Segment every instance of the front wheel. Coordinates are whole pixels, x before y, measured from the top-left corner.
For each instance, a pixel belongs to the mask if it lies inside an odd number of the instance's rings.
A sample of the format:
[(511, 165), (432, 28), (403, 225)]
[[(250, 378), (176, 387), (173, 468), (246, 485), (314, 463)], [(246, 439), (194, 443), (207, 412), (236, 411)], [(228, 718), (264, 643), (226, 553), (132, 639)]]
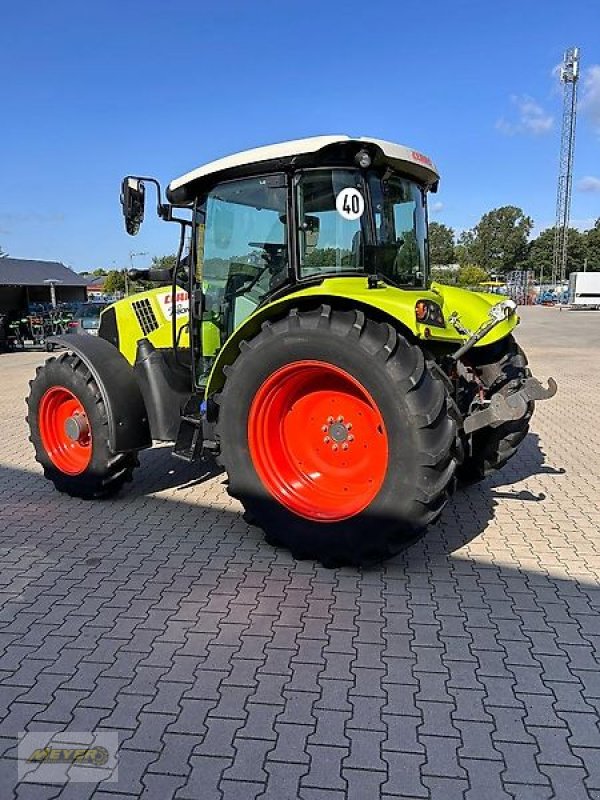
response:
[(27, 399), (30, 440), (34, 446), (36, 458), (43, 468), (45, 475), (59, 491), (85, 499), (108, 497), (116, 493), (126, 481), (131, 480), (132, 473), (138, 462), (136, 452), (114, 453), (109, 446), (107, 411), (97, 384), (89, 370), (77, 355), (63, 353), (57, 358), (50, 358), (37, 370), (35, 379), (30, 383), (30, 393)]
[(292, 310), (286, 318), (264, 325), (259, 335), (242, 345), (240, 355), (228, 371), (220, 402), (218, 430), (223, 463), (229, 474), (229, 492), (241, 501), (250, 518), (265, 530), (268, 541), (288, 547), (296, 558), (316, 558), (328, 566), (372, 563), (392, 556), (412, 541), (441, 513), (453, 484), (455, 423), (448, 414), (446, 391), (442, 383), (433, 379), (420, 349), (410, 344), (390, 326), (367, 319), (361, 311), (337, 311), (325, 306), (313, 311)]

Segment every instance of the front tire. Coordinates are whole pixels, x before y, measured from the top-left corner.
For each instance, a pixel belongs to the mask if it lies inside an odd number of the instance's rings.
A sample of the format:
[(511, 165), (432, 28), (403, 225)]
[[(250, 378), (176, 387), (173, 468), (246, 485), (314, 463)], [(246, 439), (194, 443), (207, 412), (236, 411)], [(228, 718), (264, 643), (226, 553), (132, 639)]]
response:
[(393, 327), (367, 319), (361, 311), (340, 311), (325, 306), (313, 311), (292, 310), (284, 319), (265, 323), (257, 337), (242, 343), (240, 355), (228, 371), (221, 396), (218, 429), (223, 463), (229, 475), (229, 493), (241, 501), (248, 515), (265, 530), (268, 542), (288, 547), (296, 558), (316, 558), (327, 566), (369, 564), (392, 556), (416, 539), (440, 515), (455, 481), (455, 421), (448, 416), (446, 387), (432, 377), (420, 349), (401, 337)]
[(30, 382), (30, 393), (27, 399), (30, 439), (35, 449), (36, 460), (41, 464), (46, 478), (52, 481), (57, 489), (72, 496), (87, 499), (105, 498), (116, 494), (124, 483), (131, 480), (133, 470), (138, 464), (136, 452), (114, 453), (109, 446), (107, 411), (97, 384), (88, 368), (77, 355), (63, 353), (57, 358), (50, 358), (37, 370), (35, 379)]

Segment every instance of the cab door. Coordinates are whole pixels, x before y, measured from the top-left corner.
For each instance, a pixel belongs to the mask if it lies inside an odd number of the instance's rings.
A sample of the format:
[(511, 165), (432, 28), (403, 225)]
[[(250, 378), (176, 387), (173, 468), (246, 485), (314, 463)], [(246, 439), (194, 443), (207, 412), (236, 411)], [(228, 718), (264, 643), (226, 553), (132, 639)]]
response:
[(288, 281), (290, 276), (290, 254), (288, 223), (289, 213), (289, 188), (286, 174), (273, 174), (223, 182), (217, 185), (205, 196), (197, 207), (195, 237), (196, 260), (194, 275), (193, 297), (202, 294), (202, 302), (196, 305), (202, 325), (202, 351), (197, 371), (198, 376), (206, 374), (219, 349), (231, 334), (261, 303), (269, 295)]

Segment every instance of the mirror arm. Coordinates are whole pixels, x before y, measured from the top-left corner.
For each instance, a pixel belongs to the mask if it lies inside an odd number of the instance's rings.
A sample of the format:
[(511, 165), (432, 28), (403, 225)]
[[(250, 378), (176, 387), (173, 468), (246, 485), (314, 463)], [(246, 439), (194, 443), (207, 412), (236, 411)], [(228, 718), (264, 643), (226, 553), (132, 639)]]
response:
[(173, 216), (173, 206), (167, 203), (158, 206), (158, 215), (162, 220), (172, 222), (176, 222), (180, 224), (188, 227), (192, 227), (192, 221), (186, 219)]

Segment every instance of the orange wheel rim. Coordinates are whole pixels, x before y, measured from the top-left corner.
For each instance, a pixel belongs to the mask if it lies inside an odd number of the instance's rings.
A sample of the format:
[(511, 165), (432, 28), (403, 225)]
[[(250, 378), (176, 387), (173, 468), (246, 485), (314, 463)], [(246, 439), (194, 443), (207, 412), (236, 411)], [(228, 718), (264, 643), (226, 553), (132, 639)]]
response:
[(86, 412), (80, 400), (68, 388), (56, 386), (48, 389), (42, 397), (39, 405), (38, 418), (41, 441), (48, 456), (55, 467), (65, 474), (74, 476), (83, 473), (89, 465), (92, 457), (92, 437)]
[(364, 510), (376, 497), (384, 481), (388, 465), (388, 439), (382, 415), (376, 403), (361, 383), (344, 370), (328, 363), (316, 361), (298, 361), (285, 366), (273, 373), (260, 387), (251, 405), (248, 420), (248, 437), (250, 454), (256, 471), (268, 491), (285, 507), (300, 516), (313, 521), (335, 522), (350, 518)]

